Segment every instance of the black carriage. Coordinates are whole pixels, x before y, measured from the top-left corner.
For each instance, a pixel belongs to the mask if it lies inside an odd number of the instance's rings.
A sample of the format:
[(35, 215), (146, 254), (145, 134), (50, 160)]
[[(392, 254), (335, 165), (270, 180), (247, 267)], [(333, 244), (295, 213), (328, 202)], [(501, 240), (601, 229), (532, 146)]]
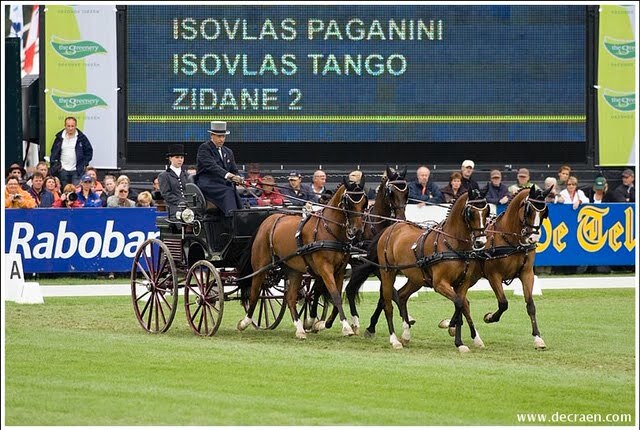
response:
[[(210, 337), (218, 331), (223, 314), (225, 301), (240, 300), (237, 268), (252, 236), (266, 217), (282, 209), (271, 207), (259, 207), (236, 210), (233, 214), (230, 234), (220, 210), (206, 200), (198, 187), (192, 183), (185, 185), (186, 204), (179, 208), (175, 218), (160, 216), (156, 218), (156, 225), (159, 231), (159, 238), (150, 238), (140, 245), (135, 255), (131, 273), (131, 295), (136, 318), (144, 330), (153, 333), (167, 332), (173, 322), (179, 303), (181, 289), (188, 324), (195, 334)], [(270, 270), (261, 290), (254, 326), (259, 329), (275, 329), (285, 314), (285, 294), (287, 282), (278, 266)], [(306, 316), (314, 298), (310, 276), (306, 276), (299, 294), (298, 304), (300, 314)], [(328, 310), (321, 299), (318, 311), (324, 319)]]

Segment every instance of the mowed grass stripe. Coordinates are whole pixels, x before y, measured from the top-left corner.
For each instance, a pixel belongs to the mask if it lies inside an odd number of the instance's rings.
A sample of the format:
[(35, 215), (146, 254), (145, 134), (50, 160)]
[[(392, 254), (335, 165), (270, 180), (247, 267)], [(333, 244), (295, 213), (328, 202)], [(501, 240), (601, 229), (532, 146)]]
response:
[[(535, 352), (523, 300), (508, 293), (510, 308), (498, 324), (484, 325), (481, 316), (497, 307), (491, 292), (470, 292), (472, 316), (487, 347), (483, 350), (473, 349), (466, 323), (463, 327), (463, 339), (473, 352), (460, 356), (445, 330), (437, 329), (437, 321), (452, 314), (452, 304), (437, 294), (423, 293), (410, 301), (410, 312), (417, 320), (411, 344), (400, 352), (390, 349), (385, 321), (381, 320), (374, 340), (361, 337), (343, 338), (337, 326), (301, 342), (295, 339), (289, 314), (274, 332), (236, 331), (235, 324), (243, 316), (239, 303), (227, 302), (220, 331), (212, 338), (197, 338), (187, 327), (182, 307), (168, 333), (149, 336), (138, 326), (128, 297), (47, 298), (45, 305), (6, 304), (5, 349), (6, 425), (518, 425), (516, 413), (635, 413), (635, 292), (631, 289), (609, 290), (552, 290), (536, 298), (540, 328), (549, 350)], [(367, 322), (378, 296), (366, 293), (360, 306), (363, 323)], [(396, 329), (402, 329), (396, 313)]]

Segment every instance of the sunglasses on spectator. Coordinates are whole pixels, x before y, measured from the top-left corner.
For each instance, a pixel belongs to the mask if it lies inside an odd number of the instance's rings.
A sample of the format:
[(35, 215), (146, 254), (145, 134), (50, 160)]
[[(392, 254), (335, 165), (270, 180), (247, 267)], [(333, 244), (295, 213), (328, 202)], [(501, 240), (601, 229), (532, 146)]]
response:
[(119, 191), (120, 194), (128, 194), (128, 191), (124, 190)]

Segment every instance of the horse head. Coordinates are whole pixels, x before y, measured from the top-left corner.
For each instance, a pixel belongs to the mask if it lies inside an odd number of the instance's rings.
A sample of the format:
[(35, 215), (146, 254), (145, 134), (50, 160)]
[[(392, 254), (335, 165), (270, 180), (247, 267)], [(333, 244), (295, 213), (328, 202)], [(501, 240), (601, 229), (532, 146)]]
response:
[(469, 230), (471, 235), (471, 242), (474, 250), (479, 250), (483, 248), (487, 241), (485, 230), (487, 225), (487, 218), (489, 215), (489, 207), (486, 200), (482, 195), (480, 191), (476, 189), (472, 189), (467, 194), (467, 200), (464, 206), (463, 212), (463, 216), (465, 224)]
[(553, 188), (551, 187), (544, 191), (534, 185), (532, 185), (527, 196), (521, 202), (519, 208), (519, 214), (522, 213), (519, 217), (522, 227), (520, 234), (520, 245), (528, 245), (537, 243), (541, 238), (540, 230), (543, 220), (548, 217), (548, 208), (546, 202), (546, 198)]
[(408, 185), (405, 178), (407, 170), (405, 166), (403, 170), (397, 170), (387, 166), (386, 169), (386, 173), (387, 181), (385, 187), (385, 195), (388, 205), (391, 210), (391, 217), (403, 220), (406, 220), (405, 210), (408, 199)]
[(347, 238), (352, 241), (358, 235), (362, 233), (365, 225), (362, 218), (362, 214), (368, 205), (368, 200), (364, 190), (365, 182), (365, 178), (363, 174), (358, 182), (348, 181), (346, 177), (343, 178), (344, 191), (341, 198), (339, 206), (345, 213), (345, 222)]

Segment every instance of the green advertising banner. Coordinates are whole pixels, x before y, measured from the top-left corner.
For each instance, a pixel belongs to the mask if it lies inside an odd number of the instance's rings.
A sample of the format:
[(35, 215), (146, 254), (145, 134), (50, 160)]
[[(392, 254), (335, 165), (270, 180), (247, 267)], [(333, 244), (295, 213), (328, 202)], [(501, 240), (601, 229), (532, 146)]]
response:
[(600, 5), (599, 22), (598, 75), (598, 123), (599, 135), (598, 164), (602, 166), (628, 166), (635, 165), (637, 142), (635, 119), (636, 103), (635, 71), (636, 63), (636, 37), (634, 29), (635, 6)]
[(93, 147), (94, 153), (91, 165), (98, 168), (117, 168), (117, 65), (115, 8), (111, 6), (66, 6), (48, 5), (45, 10), (45, 32), (44, 36), (46, 41), (44, 79), (45, 85), (46, 141), (46, 155), (50, 154), (52, 144), (56, 134), (64, 128), (64, 118), (71, 116), (77, 118), (77, 127), (87, 135)]

